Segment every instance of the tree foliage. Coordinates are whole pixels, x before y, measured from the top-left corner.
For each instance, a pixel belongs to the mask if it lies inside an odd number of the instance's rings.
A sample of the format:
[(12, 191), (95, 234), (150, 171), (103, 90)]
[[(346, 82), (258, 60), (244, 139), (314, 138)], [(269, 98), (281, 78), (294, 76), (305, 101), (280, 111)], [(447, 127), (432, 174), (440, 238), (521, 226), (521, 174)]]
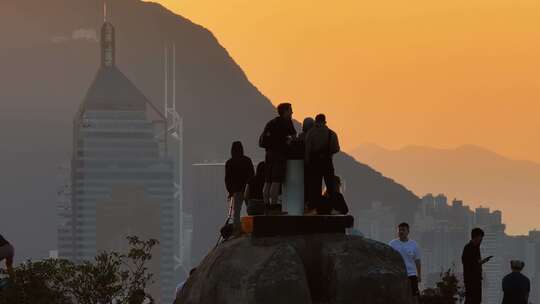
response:
[(441, 274), (441, 280), (437, 282), (435, 288), (427, 288), (422, 291), (421, 299), (421, 303), (426, 304), (455, 304), (459, 300), (460, 302), (463, 298), (463, 289), (461, 285), (460, 287), (459, 281), (456, 276), (451, 268)]
[(34, 262), (28, 261), (18, 266), (6, 279), (5, 287), (0, 290), (0, 304), (131, 304), (154, 303), (154, 299), (145, 291), (152, 282), (153, 274), (149, 273), (147, 265), (152, 258), (151, 252), (153, 247), (158, 244), (157, 240), (152, 239), (144, 241), (136, 237), (128, 237), (130, 248), (127, 253), (109, 252), (103, 252), (97, 255), (93, 262), (87, 261), (78, 264), (62, 259), (50, 259)]

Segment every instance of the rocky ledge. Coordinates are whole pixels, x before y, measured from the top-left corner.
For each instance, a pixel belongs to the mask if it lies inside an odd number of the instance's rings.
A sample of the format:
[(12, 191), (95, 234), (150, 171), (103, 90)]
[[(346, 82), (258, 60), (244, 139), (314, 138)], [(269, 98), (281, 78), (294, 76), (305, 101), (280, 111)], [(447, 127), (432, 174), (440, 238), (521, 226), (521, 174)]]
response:
[(412, 304), (409, 285), (404, 264), (399, 254), (385, 244), (361, 237), (336, 234), (319, 234), (286, 237), (251, 238), (247, 236), (231, 240), (221, 245), (207, 255), (187, 282), (176, 304), (276, 304), (283, 303), (306, 304), (348, 304), (352, 303), (375, 304)]

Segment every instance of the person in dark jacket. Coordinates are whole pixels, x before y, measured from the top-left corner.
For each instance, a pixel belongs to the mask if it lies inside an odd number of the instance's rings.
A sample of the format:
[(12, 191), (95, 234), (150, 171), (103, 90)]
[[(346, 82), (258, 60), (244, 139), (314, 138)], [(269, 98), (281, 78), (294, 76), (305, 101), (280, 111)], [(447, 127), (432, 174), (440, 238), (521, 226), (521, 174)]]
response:
[(504, 295), (502, 304), (528, 304), (530, 290), (531, 288), (530, 284), (530, 280), (526, 276), (521, 273), (525, 265), (524, 262), (516, 260), (511, 260), (510, 264), (512, 272), (504, 277), (502, 281), (502, 287)]
[(465, 304), (478, 304), (482, 302), (482, 265), (489, 261), (493, 257), (488, 257), (484, 259), (481, 258), (480, 248), (484, 235), (484, 231), (479, 228), (474, 228), (471, 232), (471, 239), (469, 243), (465, 245), (462, 255), (463, 272), (465, 289)]
[(8, 272), (12, 272), (13, 268), (14, 252), (14, 248), (1, 234), (0, 237), (0, 261), (1, 263), (4, 259), (7, 269)]
[[(308, 117), (303, 120), (302, 127), (302, 132), (298, 136), (299, 153), (303, 154), (301, 156), (303, 160), (305, 157), (305, 141), (307, 134), (313, 127), (315, 123), (315, 119)], [(304, 209), (309, 205), (309, 191), (308, 187), (309, 185), (308, 181), (310, 177), (310, 172), (309, 167), (304, 160)]]
[(302, 126), (302, 132), (298, 135), (298, 139), (299, 141), (304, 143), (305, 146), (305, 139), (307, 135), (307, 134), (313, 127), (315, 123), (315, 121), (314, 119), (310, 117), (306, 117), (303, 121)]
[(263, 136), (269, 138), (265, 148), (266, 152), (265, 159), (265, 183), (263, 192), (265, 204), (278, 204), (278, 199), (281, 188), (281, 185), (284, 180), (286, 173), (286, 163), (290, 145), (296, 136), (296, 132), (292, 120), (292, 105), (289, 103), (281, 103), (277, 108), (279, 116), (271, 120), (265, 127)]
[(326, 122), (326, 116), (323, 114), (318, 114), (315, 119), (315, 126), (307, 133), (305, 141), (305, 165), (309, 168), (308, 181), (308, 205), (306, 210), (308, 214), (314, 210), (320, 205), (322, 198), (322, 184), (323, 178), (330, 197), (335, 191), (334, 179), (335, 177), (333, 161), (333, 155), (340, 151), (339, 141), (336, 133), (327, 127)]
[(235, 234), (239, 234), (241, 229), (240, 216), (242, 206), (244, 199), (243, 197), (247, 182), (254, 174), (254, 170), (252, 161), (249, 157), (245, 156), (243, 147), (240, 141), (236, 141), (232, 143), (231, 152), (231, 158), (226, 162), (225, 169), (225, 182), (227, 190), (229, 194), (229, 198), (232, 198), (233, 210), (233, 222)]

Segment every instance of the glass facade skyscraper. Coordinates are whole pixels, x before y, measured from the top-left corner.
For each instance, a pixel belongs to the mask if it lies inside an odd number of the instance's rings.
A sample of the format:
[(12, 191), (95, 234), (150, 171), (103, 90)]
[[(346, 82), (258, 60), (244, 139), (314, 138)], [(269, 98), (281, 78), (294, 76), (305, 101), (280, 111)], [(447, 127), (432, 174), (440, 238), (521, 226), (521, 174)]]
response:
[(73, 152), (71, 164), (70, 195), (69, 203), (61, 207), (61, 221), (59, 229), (59, 257), (76, 261), (91, 260), (102, 250), (127, 250), (127, 235), (136, 235), (142, 238), (155, 238), (160, 242), (154, 256), (153, 264), (149, 267), (154, 274), (156, 285), (153, 294), (164, 303), (172, 303), (175, 285), (174, 276), (175, 258), (179, 253), (179, 206), (175, 184), (179, 167), (167, 152), (166, 120), (144, 96), (115, 65), (115, 31), (113, 25), (107, 22), (102, 27), (102, 57), (101, 66), (74, 120)]

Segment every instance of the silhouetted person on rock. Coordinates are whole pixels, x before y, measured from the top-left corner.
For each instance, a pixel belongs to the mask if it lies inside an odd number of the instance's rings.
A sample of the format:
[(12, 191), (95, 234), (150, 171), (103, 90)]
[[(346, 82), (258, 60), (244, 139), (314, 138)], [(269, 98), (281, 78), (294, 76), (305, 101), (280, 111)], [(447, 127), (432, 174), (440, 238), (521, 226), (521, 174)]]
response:
[(341, 187), (342, 185), (340, 176), (335, 176), (334, 181), (335, 191), (332, 197), (327, 189), (323, 195), (322, 203), (318, 206), (317, 211), (318, 214), (345, 215), (348, 214), (349, 210), (343, 195), (341, 192)]
[(528, 304), (529, 296), (531, 288), (530, 284), (530, 280), (526, 276), (521, 273), (525, 265), (523, 261), (514, 260), (510, 262), (512, 272), (504, 277), (502, 281), (502, 287), (504, 295), (502, 304)]
[(305, 141), (305, 165), (308, 169), (307, 179), (308, 197), (308, 213), (320, 205), (322, 197), (322, 181), (323, 178), (330, 197), (335, 193), (334, 177), (335, 177), (333, 161), (333, 155), (340, 151), (339, 141), (336, 133), (327, 127), (326, 122), (326, 118), (324, 114), (318, 114), (315, 119), (315, 124), (307, 134)]
[(261, 161), (257, 166), (255, 175), (251, 178), (249, 180), (247, 184), (244, 196), (245, 200), (263, 200), (263, 191), (265, 180), (265, 161)]
[(289, 151), (288, 155), (288, 159), (303, 160), (305, 156), (305, 139), (307, 134), (311, 129), (314, 125), (314, 118), (308, 117), (304, 119), (302, 126), (302, 130), (300, 134), (292, 141)]
[(315, 121), (313, 118), (309, 117), (308, 117), (303, 120), (302, 128), (302, 132), (298, 135), (298, 140), (303, 143), (304, 143), (305, 146), (305, 139), (307, 134), (313, 127), (315, 123)]
[(264, 214), (264, 209), (263, 190), (265, 182), (265, 165), (264, 161), (258, 164), (256, 170), (256, 175), (249, 179), (245, 191), (244, 198), (248, 207), (248, 214), (252, 216), (252, 211), (258, 214)]
[[(295, 145), (295, 154), (298, 154), (298, 159), (305, 159), (305, 141), (307, 134), (313, 127), (315, 122), (313, 118), (308, 117), (303, 120), (302, 128), (302, 132), (298, 136)], [(308, 194), (309, 196), (308, 187), (308, 179), (310, 175), (309, 169), (308, 165), (304, 162), (304, 209), (308, 204)]]
[(478, 304), (482, 302), (482, 265), (490, 260), (491, 256), (484, 259), (481, 258), (480, 248), (484, 235), (484, 231), (479, 228), (474, 228), (471, 232), (471, 239), (469, 243), (465, 245), (462, 255), (463, 272), (465, 289), (465, 304)]
[(259, 139), (259, 146), (266, 149), (265, 164), (265, 183), (263, 191), (263, 197), (266, 204), (278, 204), (278, 199), (281, 188), (281, 185), (284, 180), (286, 173), (287, 156), (288, 156), (290, 145), (297, 134), (292, 121), (292, 107), (290, 103), (283, 103), (277, 106), (278, 116), (267, 123)]
[(410, 226), (406, 223), (400, 223), (398, 226), (398, 238), (391, 241), (389, 244), (392, 248), (399, 252), (402, 257), (406, 267), (406, 271), (410, 282), (412, 295), (416, 302), (418, 303), (420, 294), (419, 289), (419, 282), (421, 282), (421, 256), (419, 247), (415, 240), (409, 240)]
[(226, 162), (225, 169), (225, 182), (227, 190), (229, 194), (229, 198), (232, 198), (233, 209), (234, 233), (239, 234), (241, 229), (240, 216), (242, 206), (244, 199), (244, 192), (248, 181), (254, 174), (254, 170), (251, 158), (244, 155), (244, 150), (241, 142), (236, 141), (232, 143), (231, 152), (231, 158)]
[(15, 251), (13, 246), (1, 235), (0, 236), (0, 261), (1, 263), (4, 259), (7, 269), (8, 273), (11, 273), (13, 270), (14, 250)]

